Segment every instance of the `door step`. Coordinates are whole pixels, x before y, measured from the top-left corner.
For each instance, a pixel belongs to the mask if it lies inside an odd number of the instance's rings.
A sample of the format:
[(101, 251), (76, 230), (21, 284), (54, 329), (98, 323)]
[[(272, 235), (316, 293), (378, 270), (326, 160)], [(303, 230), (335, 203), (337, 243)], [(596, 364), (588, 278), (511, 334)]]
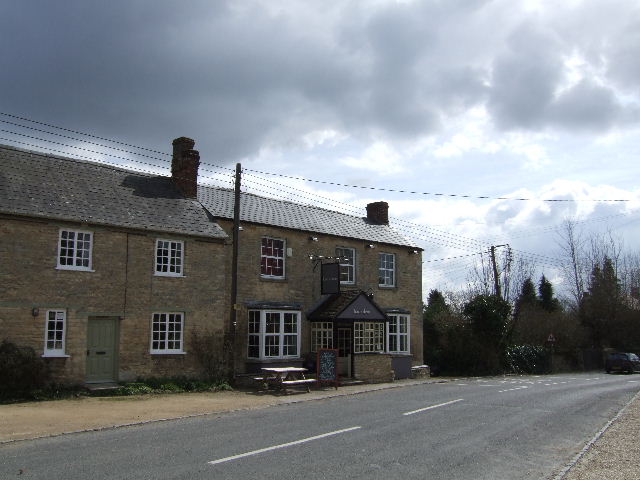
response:
[(85, 388), (90, 391), (99, 391), (114, 390), (120, 387), (119, 386), (118, 384), (113, 382), (107, 382), (105, 383), (89, 383), (85, 384)]
[(340, 377), (339, 382), (340, 386), (359, 385), (366, 383), (362, 380), (353, 379), (349, 378), (344, 378)]

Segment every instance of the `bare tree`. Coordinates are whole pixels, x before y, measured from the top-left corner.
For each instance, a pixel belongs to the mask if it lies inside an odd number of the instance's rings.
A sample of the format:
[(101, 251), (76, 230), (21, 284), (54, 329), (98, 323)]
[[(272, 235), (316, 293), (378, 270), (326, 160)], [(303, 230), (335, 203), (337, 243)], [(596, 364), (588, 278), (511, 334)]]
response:
[(563, 228), (559, 235), (560, 236), (559, 245), (564, 255), (564, 259), (562, 267), (563, 273), (571, 282), (570, 292), (572, 297), (574, 308), (578, 308), (582, 301), (585, 289), (585, 279), (589, 271), (585, 271), (584, 247), (585, 241), (582, 234), (578, 230), (574, 221), (567, 219), (563, 223)]
[(480, 262), (475, 264), (471, 270), (468, 280), (469, 299), (478, 294), (487, 295), (496, 294), (496, 285), (495, 272), (498, 276), (497, 282), (499, 287), (500, 295), (506, 302), (513, 303), (518, 296), (523, 282), (528, 278), (534, 276), (537, 267), (530, 259), (523, 257), (514, 257), (513, 251), (507, 244), (496, 250), (500, 252), (496, 257), (495, 271), (491, 254), (482, 255)]

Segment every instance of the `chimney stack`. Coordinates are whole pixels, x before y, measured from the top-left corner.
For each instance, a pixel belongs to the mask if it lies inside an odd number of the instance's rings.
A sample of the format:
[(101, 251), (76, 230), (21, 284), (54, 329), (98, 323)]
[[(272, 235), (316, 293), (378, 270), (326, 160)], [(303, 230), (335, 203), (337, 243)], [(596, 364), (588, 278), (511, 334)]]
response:
[(379, 202), (374, 202), (367, 205), (367, 220), (371, 223), (383, 225), (389, 225), (388, 209), (389, 207), (387, 202), (381, 201)]
[(198, 170), (200, 162), (199, 152), (192, 149), (196, 142), (189, 138), (181, 137), (173, 140), (173, 152), (171, 172), (172, 178), (175, 184), (186, 198), (197, 198), (197, 184)]

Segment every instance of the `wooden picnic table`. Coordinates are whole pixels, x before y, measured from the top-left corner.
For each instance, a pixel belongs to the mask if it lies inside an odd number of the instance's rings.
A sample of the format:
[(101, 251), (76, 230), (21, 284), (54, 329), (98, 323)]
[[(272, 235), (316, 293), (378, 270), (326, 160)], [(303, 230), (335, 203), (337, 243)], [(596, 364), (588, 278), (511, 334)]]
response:
[(315, 383), (316, 379), (307, 379), (305, 376), (306, 368), (298, 367), (265, 367), (261, 368), (263, 373), (263, 377), (255, 377), (256, 380), (260, 381), (267, 387), (271, 386), (284, 392), (287, 393), (287, 387), (302, 386), (306, 387), (307, 391), (310, 392), (310, 384)]

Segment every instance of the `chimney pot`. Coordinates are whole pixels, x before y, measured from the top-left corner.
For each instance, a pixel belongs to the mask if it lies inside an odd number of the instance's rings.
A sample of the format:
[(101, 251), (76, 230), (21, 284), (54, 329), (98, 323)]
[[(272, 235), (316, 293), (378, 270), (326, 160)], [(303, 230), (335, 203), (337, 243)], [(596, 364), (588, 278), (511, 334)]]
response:
[(367, 220), (372, 223), (376, 224), (387, 225), (389, 224), (388, 209), (388, 203), (383, 201), (378, 202), (374, 202), (367, 205)]
[(179, 137), (172, 142), (173, 146), (173, 152), (171, 173), (173, 181), (180, 191), (188, 198), (197, 198), (197, 179), (200, 160), (199, 152), (193, 149), (195, 141), (186, 137)]

